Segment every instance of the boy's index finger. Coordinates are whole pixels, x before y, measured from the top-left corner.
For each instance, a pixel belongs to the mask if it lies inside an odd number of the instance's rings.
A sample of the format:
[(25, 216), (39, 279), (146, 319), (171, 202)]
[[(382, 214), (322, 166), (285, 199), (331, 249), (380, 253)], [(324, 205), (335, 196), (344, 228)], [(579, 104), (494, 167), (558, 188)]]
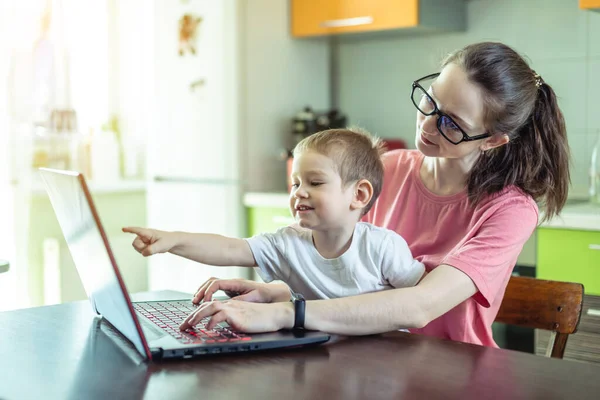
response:
[(126, 227), (121, 229), (125, 232), (132, 233), (138, 236), (142, 241), (146, 243), (150, 243), (152, 240), (153, 236), (153, 232), (151, 229), (135, 227)]
[(138, 235), (143, 235), (144, 231), (143, 233), (144, 229), (143, 228), (135, 227), (123, 227), (122, 230), (123, 232), (132, 233)]

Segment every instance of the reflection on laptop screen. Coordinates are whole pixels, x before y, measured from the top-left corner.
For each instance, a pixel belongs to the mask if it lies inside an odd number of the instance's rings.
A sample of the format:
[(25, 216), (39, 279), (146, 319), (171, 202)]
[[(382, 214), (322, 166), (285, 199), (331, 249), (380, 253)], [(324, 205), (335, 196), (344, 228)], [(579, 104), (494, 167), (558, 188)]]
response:
[(112, 252), (108, 243), (103, 237), (104, 232), (99, 218), (94, 218), (95, 210), (93, 204), (82, 175), (76, 172), (45, 169), (39, 170), (45, 184), (49, 197), (83, 285), (94, 309), (105, 318), (133, 343), (141, 354), (146, 354), (142, 340), (136, 328), (136, 324), (129, 307), (129, 300), (116, 265), (111, 259)]

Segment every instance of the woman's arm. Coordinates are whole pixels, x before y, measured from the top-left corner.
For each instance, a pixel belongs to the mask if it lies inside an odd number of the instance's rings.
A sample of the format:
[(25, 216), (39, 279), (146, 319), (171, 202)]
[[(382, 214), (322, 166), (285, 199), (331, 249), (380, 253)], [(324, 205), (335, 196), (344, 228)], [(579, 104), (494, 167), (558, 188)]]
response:
[(377, 333), (405, 328), (421, 328), (477, 293), (477, 288), (471, 279), (463, 272), (453, 267), (446, 265), (440, 265), (422, 279), (419, 284), (413, 287), (396, 289), (337, 299), (311, 301), (307, 302), (305, 325), (307, 329), (320, 330), (332, 333), (348, 335), (360, 335)]
[[(337, 299), (308, 301), (306, 307), (305, 328), (343, 335), (361, 335), (378, 333), (405, 328), (421, 328), (472, 296), (477, 292), (476, 286), (466, 274), (455, 268), (447, 265), (440, 265), (424, 277), (417, 286), (390, 290)], [(199, 323), (202, 318), (213, 316), (207, 328), (211, 329), (216, 323), (227, 321), (234, 329), (249, 332), (266, 332), (286, 328), (292, 328), (294, 324), (294, 311), (291, 302), (264, 304), (251, 303), (240, 301), (202, 303), (195, 312), (185, 319), (180, 328), (183, 330)]]

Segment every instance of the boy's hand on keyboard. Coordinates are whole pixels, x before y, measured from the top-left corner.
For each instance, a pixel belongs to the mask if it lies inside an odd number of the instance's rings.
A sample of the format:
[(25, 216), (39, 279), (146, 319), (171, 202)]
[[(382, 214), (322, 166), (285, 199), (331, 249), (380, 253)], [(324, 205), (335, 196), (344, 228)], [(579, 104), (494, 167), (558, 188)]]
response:
[(176, 233), (163, 231), (152, 229), (136, 227), (126, 227), (122, 228), (122, 232), (132, 233), (137, 235), (132, 244), (135, 250), (146, 257), (155, 254), (168, 252), (177, 244)]

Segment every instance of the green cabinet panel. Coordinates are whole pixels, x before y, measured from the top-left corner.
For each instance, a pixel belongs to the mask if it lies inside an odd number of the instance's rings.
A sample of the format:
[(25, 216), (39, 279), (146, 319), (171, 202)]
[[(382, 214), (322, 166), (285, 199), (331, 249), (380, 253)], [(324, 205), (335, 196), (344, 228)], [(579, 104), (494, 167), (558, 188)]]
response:
[(294, 219), (291, 214), (290, 210), (286, 208), (254, 207), (248, 207), (248, 235), (252, 236), (259, 233), (263, 233), (274, 232), (280, 228), (294, 223)]
[(539, 228), (537, 232), (538, 236), (537, 243), (537, 260), (536, 273), (538, 278), (544, 279), (582, 283), (586, 294), (593, 295), (600, 295), (600, 231), (587, 231), (543, 228)]

